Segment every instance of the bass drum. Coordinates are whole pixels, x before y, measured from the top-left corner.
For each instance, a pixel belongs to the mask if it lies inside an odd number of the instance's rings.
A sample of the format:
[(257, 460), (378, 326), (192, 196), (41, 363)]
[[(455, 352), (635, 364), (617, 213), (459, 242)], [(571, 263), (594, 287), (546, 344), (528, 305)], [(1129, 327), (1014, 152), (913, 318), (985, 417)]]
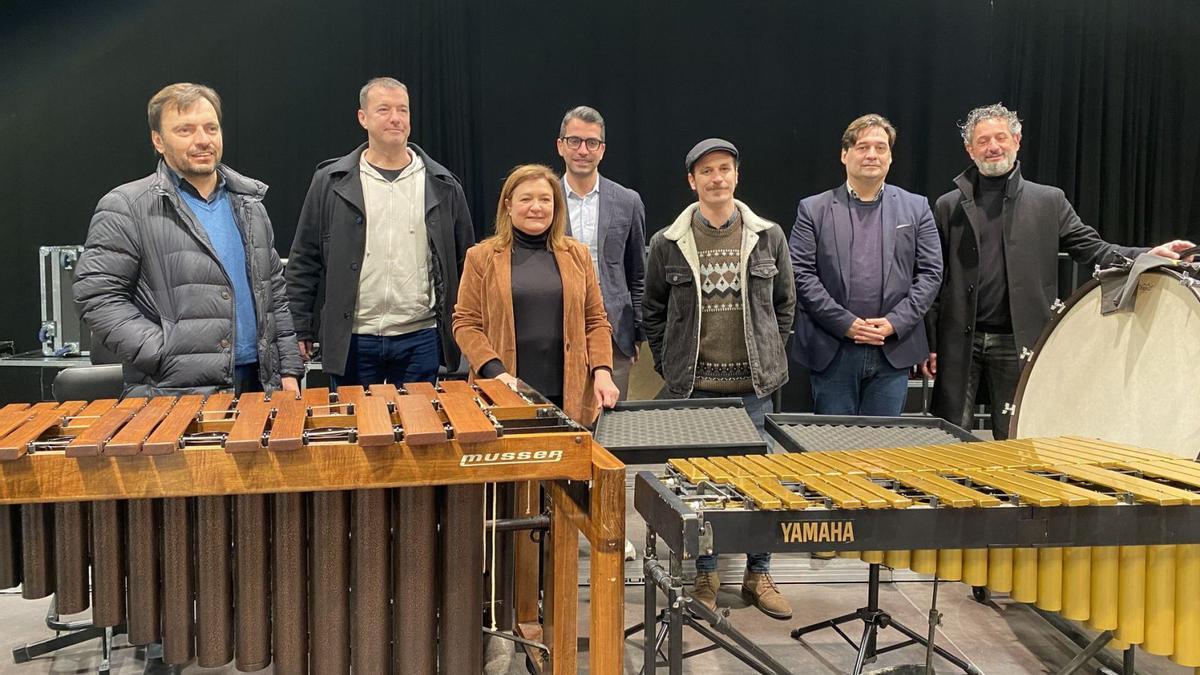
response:
[(1046, 329), (1020, 379), (1010, 429), (1011, 438), (1079, 435), (1155, 449), (1187, 459), (1196, 459), (1200, 451), (1200, 397), (1196, 386), (1200, 383), (1200, 292), (1189, 277), (1171, 269), (1156, 268), (1140, 275), (1134, 311), (1100, 315), (1101, 289), (1098, 281), (1090, 281), (1071, 297)]

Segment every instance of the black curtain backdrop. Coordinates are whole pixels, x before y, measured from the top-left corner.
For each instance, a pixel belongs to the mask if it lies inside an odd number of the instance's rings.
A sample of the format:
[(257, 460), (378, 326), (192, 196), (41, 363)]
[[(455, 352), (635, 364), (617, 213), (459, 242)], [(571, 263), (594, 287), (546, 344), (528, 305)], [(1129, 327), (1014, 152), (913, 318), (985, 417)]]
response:
[(559, 165), (553, 143), (564, 110), (581, 102), (599, 108), (608, 121), (608, 148), (601, 172), (643, 193), (650, 232), (665, 226), (690, 200), (682, 158), (696, 140), (717, 134), (735, 142), (743, 152), (739, 197), (789, 230), (797, 200), (843, 181), (838, 142), (845, 125), (862, 112), (888, 115), (900, 131), (889, 182), (936, 199), (968, 163), (955, 127), (971, 107), (1001, 100), (1026, 120), (1021, 156), (1026, 177), (1063, 188), (1084, 219), (1112, 241), (1144, 245), (1179, 236), (1200, 237), (1200, 126), (1193, 120), (1200, 107), (1200, 4), (1192, 0), (929, 0), (840, 3), (801, 0), (578, 3), (446, 0), (316, 2), (312, 0), (113, 1), (9, 0), (0, 5), (0, 254), (7, 291), (0, 297), (1, 337), (33, 350), (39, 321), (36, 252), (39, 245), (82, 243), (95, 202), (109, 188), (149, 173), (154, 163), (144, 116), (147, 98), (167, 82), (192, 81), (213, 85), (225, 99), (225, 162), (272, 185), (267, 201), (281, 254), (288, 250), (301, 203), (316, 163), (349, 151), (366, 137), (355, 120), (358, 87), (371, 76), (390, 74), (409, 84), (414, 108), (414, 140), (463, 179), (480, 236), (490, 231), (499, 186), (509, 167), (532, 160)]

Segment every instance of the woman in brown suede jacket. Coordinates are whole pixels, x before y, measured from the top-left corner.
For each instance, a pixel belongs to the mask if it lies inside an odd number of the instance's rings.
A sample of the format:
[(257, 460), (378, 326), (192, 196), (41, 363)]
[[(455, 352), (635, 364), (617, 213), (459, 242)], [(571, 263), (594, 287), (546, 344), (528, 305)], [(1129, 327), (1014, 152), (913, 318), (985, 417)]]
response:
[(558, 178), (548, 166), (524, 165), (512, 169), (502, 189), (497, 210), (495, 235), (467, 250), (453, 321), (454, 338), (478, 376), (497, 378), (513, 386), (518, 377), (560, 406), (569, 417), (586, 426), (594, 423), (600, 405), (612, 408), (620, 394), (612, 379), (611, 330), (587, 246), (565, 236), (566, 206)]

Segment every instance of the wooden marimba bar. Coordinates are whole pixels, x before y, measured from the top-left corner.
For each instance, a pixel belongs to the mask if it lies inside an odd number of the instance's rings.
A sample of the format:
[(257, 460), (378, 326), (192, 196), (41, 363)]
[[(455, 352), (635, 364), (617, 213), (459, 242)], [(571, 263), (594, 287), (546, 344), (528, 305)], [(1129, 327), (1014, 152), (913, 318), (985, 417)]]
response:
[(1112, 634), (1119, 643), (1132, 644), (1186, 666), (1200, 668), (1200, 463), (1149, 450), (1084, 438), (1065, 437), (898, 448), (670, 460), (665, 477), (640, 472), (634, 489), (637, 507), (653, 530), (682, 558), (710, 552), (781, 551), (837, 551), (839, 555), (986, 588)]
[[(551, 518), (543, 619), (519, 609), (516, 621), (523, 636), (547, 645), (550, 672), (576, 672), (577, 538), (581, 531), (592, 541), (591, 665), (594, 672), (620, 672), (622, 647), (624, 467), (553, 406), (531, 402), (497, 381), (424, 383), (308, 390), (301, 394), (227, 394), (6, 406), (0, 410), (0, 589), (21, 584), (24, 598), (55, 595), (59, 614), (91, 610), (95, 626), (126, 626), (131, 644), (163, 643), (164, 662), (256, 670), (273, 663), (277, 673), (412, 672), (479, 673), (483, 599), (483, 485), (488, 482), (544, 481)], [(517, 587), (516, 607), (538, 607), (537, 578)], [(538, 569), (537, 558), (518, 561), (517, 568)]]

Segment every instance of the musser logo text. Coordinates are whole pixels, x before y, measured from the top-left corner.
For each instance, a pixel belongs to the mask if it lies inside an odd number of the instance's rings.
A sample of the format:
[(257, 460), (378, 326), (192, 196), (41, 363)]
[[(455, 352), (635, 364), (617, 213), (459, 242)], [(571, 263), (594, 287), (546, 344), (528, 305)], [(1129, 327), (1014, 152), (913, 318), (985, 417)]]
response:
[(499, 465), (535, 463), (549, 463), (561, 461), (563, 454), (563, 450), (542, 450), (538, 451), (502, 452), (478, 454), (464, 454), (460, 461), (460, 466)]

